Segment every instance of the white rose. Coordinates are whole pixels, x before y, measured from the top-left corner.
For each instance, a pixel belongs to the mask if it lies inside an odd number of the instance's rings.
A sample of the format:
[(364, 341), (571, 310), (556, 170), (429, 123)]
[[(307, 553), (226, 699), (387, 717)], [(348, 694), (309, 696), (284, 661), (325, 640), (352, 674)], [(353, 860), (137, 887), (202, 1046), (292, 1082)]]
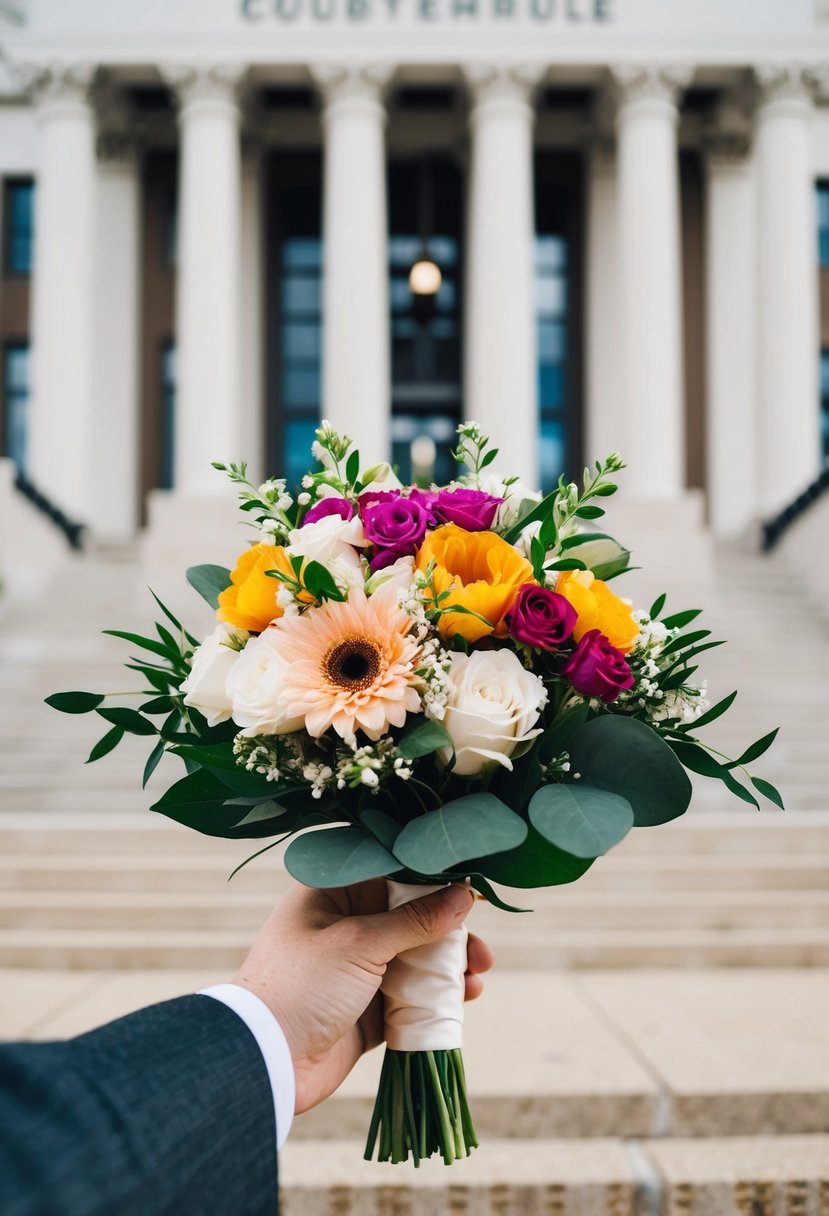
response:
[[(461, 776), (475, 776), (489, 763), (494, 762), (512, 770), (512, 754), (542, 732), (534, 728), (548, 696), (541, 680), (523, 667), (516, 655), (509, 649), (452, 654), (451, 689), (443, 723), (453, 740), (456, 758), (454, 772)], [(448, 749), (441, 749), (441, 759), (447, 763), (451, 754)]]
[(233, 719), (248, 735), (265, 734), (284, 734), (299, 730), (304, 724), (304, 717), (288, 718), (286, 698), (283, 693), (284, 675), (287, 665), (274, 647), (274, 634), (272, 630), (266, 630), (248, 643), (228, 677), (227, 691), (231, 701)]
[(365, 592), (367, 596), (373, 595), (381, 588), (393, 587), (398, 594), (410, 589), (414, 580), (414, 558), (410, 556), (405, 556), (398, 559), (392, 564), (378, 570), (370, 576), (365, 585)]
[(361, 559), (355, 547), (362, 548), (367, 544), (361, 519), (356, 515), (350, 520), (345, 520), (336, 514), (322, 518), (301, 528), (295, 529), (289, 534), (289, 546), (286, 551), (289, 556), (302, 556), (311, 561), (318, 562), (328, 570), (339, 587), (346, 592), (354, 586), (363, 587), (364, 576)]
[[(496, 528), (502, 530), (510, 528), (530, 507), (525, 504), (535, 504), (541, 501), (542, 496), (540, 492), (530, 489), (522, 481), (514, 481), (507, 486), (504, 481), (497, 473), (490, 472), (480, 478), (479, 487), (482, 491), (493, 496), (503, 498), (504, 502), (500, 505), (496, 518)], [(525, 511), (521, 510), (524, 505)]]
[(186, 693), (184, 704), (194, 708), (204, 715), (210, 728), (231, 717), (231, 701), (227, 691), (227, 680), (249, 636), (249, 632), (221, 623), (195, 651), (190, 672), (181, 685), (180, 690)]

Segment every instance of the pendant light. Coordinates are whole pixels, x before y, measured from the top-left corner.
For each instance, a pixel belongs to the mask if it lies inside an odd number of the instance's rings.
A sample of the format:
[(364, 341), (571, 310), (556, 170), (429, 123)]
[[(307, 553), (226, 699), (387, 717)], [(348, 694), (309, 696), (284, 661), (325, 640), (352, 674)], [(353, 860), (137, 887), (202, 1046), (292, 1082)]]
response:
[(416, 259), (409, 272), (409, 286), (413, 295), (422, 298), (434, 298), (440, 289), (442, 278), (441, 270), (428, 251), (428, 239), (432, 235), (434, 223), (433, 184), (432, 162), (425, 156), (420, 162), (418, 170), (418, 221), (420, 248)]

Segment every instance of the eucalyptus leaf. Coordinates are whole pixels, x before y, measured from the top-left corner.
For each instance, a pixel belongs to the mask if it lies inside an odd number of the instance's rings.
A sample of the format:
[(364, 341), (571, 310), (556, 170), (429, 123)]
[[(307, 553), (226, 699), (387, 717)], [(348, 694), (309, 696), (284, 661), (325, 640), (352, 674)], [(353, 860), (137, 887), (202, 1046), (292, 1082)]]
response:
[(519, 907), (509, 904), (501, 898), (484, 876), (478, 874), (474, 874), (469, 877), (470, 885), (481, 894), (494, 906), (504, 911), (515, 913), (526, 913), (532, 911), (531, 909)]
[(188, 568), (186, 572), (187, 581), (213, 609), (218, 608), (218, 596), (231, 585), (231, 572), (227, 569), (218, 565), (204, 564)]
[(481, 792), (468, 795), (413, 820), (405, 826), (395, 842), (394, 854), (402, 865), (418, 874), (435, 875), (455, 868), (472, 857), (483, 857), (515, 848), (526, 837), (527, 824), (493, 794)]
[(306, 832), (292, 841), (285, 853), (285, 866), (294, 878), (305, 885), (316, 888), (327, 888), (345, 886), (393, 873), (400, 869), (400, 863), (371, 833), (360, 827), (340, 827)]
[(626, 836), (635, 822), (630, 802), (619, 795), (589, 786), (580, 781), (563, 784), (550, 784), (539, 789), (531, 800), (529, 807), (529, 819), (534, 828), (549, 842), (580, 858), (594, 858), (606, 852)]
[(504, 886), (521, 889), (537, 888), (568, 884), (580, 878), (591, 866), (594, 859), (583, 859), (570, 854), (545, 840), (531, 825), (525, 841), (513, 850), (470, 862), (469, 871), (482, 874), (487, 878)]
[(681, 763), (669, 746), (653, 729), (637, 719), (607, 714), (586, 723), (575, 735), (569, 747), (572, 772), (578, 772), (587, 784), (619, 795), (631, 804), (635, 826), (649, 826), (667, 822), (683, 814), (689, 805), (692, 790), (690, 781)]
[(400, 756), (406, 759), (414, 759), (431, 754), (440, 748), (445, 747), (454, 750), (452, 738), (445, 726), (436, 720), (423, 719), (403, 734), (398, 742), (397, 746)]
[(384, 847), (391, 851), (401, 830), (401, 825), (389, 815), (378, 809), (371, 807), (363, 811), (360, 815), (361, 823), (377, 838)]

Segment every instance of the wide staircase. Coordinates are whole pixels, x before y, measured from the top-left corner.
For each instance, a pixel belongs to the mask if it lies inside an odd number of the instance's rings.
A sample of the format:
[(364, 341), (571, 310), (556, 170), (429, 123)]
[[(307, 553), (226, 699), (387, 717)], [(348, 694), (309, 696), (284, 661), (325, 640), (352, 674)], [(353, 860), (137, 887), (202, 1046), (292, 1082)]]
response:
[[(450, 1170), (431, 1162), (419, 1170), (362, 1163), (362, 1143), (379, 1070), (379, 1052), (364, 1060), (335, 1098), (297, 1120), (281, 1159), (283, 1210), (293, 1216), (357, 1213), (426, 1216), (448, 1213), (650, 1216), (788, 1213), (829, 1216), (829, 628), (775, 561), (721, 551), (706, 585), (694, 589), (690, 571), (676, 580), (675, 607), (706, 603), (705, 621), (730, 645), (709, 655), (712, 700), (739, 685), (736, 707), (709, 734), (730, 755), (779, 723), (781, 739), (755, 771), (781, 787), (788, 810), (756, 810), (730, 800), (720, 787), (699, 780), (691, 812), (671, 826), (636, 831), (573, 887), (513, 894), (533, 915), (513, 916), (478, 905), (473, 924), (492, 944), (499, 960), (482, 999), (469, 1009), (466, 1058), (482, 1149)], [(131, 553), (75, 558), (51, 594), (0, 611), (0, 985), (0, 1035), (38, 1038), (71, 1035), (132, 1009), (231, 976), (256, 928), (288, 881), (276, 848), (226, 880), (253, 847), (196, 836), (146, 810), (174, 769), (170, 761), (142, 792), (139, 778), (147, 742), (131, 740), (91, 767), (82, 762), (105, 726), (98, 718), (59, 716), (42, 704), (49, 691), (77, 688), (130, 692), (130, 674), (119, 666), (128, 648), (99, 632), (106, 627), (147, 630), (155, 610)], [(193, 596), (195, 631), (208, 623)]]

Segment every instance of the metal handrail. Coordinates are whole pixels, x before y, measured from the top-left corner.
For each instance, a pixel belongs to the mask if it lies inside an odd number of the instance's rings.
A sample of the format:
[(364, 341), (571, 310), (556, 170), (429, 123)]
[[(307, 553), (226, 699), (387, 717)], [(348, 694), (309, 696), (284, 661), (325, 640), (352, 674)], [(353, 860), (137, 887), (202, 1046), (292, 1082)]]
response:
[(69, 518), (66, 514), (41, 492), (23, 472), (18, 468), (13, 485), (26, 499), (61, 531), (70, 547), (78, 552), (83, 549), (86, 532), (86, 526)]
[(810, 485), (788, 505), (775, 516), (761, 523), (761, 547), (764, 553), (771, 551), (790, 527), (797, 520), (820, 499), (829, 488), (829, 465), (828, 463)]

